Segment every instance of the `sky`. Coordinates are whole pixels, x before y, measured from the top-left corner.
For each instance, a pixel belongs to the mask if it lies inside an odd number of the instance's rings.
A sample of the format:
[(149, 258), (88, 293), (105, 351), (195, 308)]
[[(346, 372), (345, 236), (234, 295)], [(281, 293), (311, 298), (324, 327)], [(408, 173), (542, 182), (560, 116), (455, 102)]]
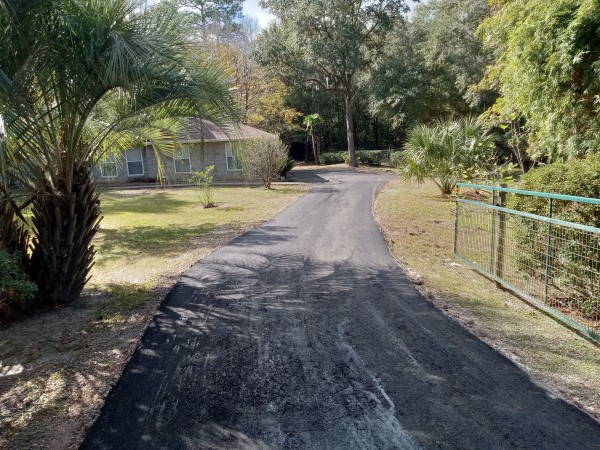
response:
[(248, 17), (253, 17), (257, 19), (261, 28), (266, 27), (270, 21), (274, 17), (258, 5), (259, 0), (245, 0), (243, 7), (243, 14)]

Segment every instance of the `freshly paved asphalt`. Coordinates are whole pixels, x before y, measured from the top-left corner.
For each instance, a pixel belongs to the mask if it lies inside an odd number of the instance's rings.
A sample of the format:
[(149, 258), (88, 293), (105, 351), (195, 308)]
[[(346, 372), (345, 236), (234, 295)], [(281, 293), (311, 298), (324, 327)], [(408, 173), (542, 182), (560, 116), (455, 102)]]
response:
[(167, 296), (82, 447), (86, 449), (154, 449), (158, 448), (231, 449), (402, 449), (425, 448), (472, 449), (600, 449), (600, 425), (574, 407), (552, 396), (519, 368), (443, 314), (417, 292), (392, 259), (370, 211), (374, 193), (386, 176), (352, 171), (325, 171), (304, 174), (314, 183), (311, 191), (275, 218), (241, 237), (193, 266)]

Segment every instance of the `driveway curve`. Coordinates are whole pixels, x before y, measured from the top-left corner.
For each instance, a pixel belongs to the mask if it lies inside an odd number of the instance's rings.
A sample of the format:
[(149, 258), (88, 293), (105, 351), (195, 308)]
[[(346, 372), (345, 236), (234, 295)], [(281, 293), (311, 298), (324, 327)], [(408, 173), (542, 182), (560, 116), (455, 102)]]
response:
[(540, 386), (514, 364), (439, 311), (416, 290), (392, 259), (372, 214), (372, 197), (387, 175), (347, 170), (322, 170), (302, 174), (313, 185), (311, 191), (272, 220), (238, 238), (193, 266), (167, 295), (81, 448), (88, 449), (417, 449), (600, 449), (600, 424)]

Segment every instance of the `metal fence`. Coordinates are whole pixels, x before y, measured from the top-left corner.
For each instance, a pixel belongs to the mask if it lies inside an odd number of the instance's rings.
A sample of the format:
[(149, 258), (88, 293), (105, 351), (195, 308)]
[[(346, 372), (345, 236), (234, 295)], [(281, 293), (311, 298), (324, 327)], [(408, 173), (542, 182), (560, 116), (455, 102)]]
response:
[[(595, 199), (462, 183), (458, 183), (458, 188), (464, 193), (456, 196), (454, 239), (454, 253), (457, 258), (496, 282), (499, 287), (507, 288), (565, 324), (600, 343), (600, 228), (560, 219), (555, 212), (560, 204), (560, 211), (568, 213), (583, 207), (592, 209), (592, 216), (600, 217), (600, 199)], [(536, 197), (536, 202), (545, 202), (545, 216), (510, 208), (511, 204), (519, 204), (516, 196)]]

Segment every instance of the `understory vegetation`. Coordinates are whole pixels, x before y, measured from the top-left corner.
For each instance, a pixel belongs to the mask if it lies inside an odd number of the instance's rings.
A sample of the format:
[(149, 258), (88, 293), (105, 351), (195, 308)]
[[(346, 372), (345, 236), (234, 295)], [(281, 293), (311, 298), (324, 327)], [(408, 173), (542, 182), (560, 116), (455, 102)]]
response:
[[(523, 254), (516, 255), (517, 261), (524, 272), (543, 271), (550, 257), (550, 266), (555, 267), (554, 284), (568, 292), (576, 292), (576, 298), (570, 300), (570, 308), (583, 313), (585, 317), (596, 321), (600, 319), (600, 293), (597, 289), (600, 285), (600, 233), (586, 233), (573, 229), (564, 229), (561, 238), (553, 240), (552, 251), (550, 256), (546, 247), (548, 238), (548, 227), (525, 220), (515, 236)], [(556, 162), (529, 172), (522, 177), (518, 185), (521, 189), (556, 193), (566, 195), (600, 199), (600, 154), (595, 154), (583, 159), (574, 159), (564, 162)], [(552, 218), (592, 227), (600, 228), (600, 205), (554, 200), (552, 206)], [(540, 216), (546, 216), (549, 210), (548, 199), (518, 195), (510, 199), (508, 207)]]
[(37, 285), (29, 280), (27, 276), (23, 272), (21, 266), (22, 256), (19, 252), (9, 253), (4, 250), (0, 250), (0, 317), (5, 317), (10, 316), (11, 312), (15, 310), (22, 311), (27, 311), (32, 308), (30, 304), (37, 292)]
[[(355, 153), (356, 160), (362, 164), (370, 166), (380, 166), (383, 162), (385, 158), (385, 153), (390, 153), (380, 150), (360, 150)], [(320, 155), (320, 163), (327, 165), (344, 163), (348, 164), (349, 158), (347, 152), (328, 152)]]

